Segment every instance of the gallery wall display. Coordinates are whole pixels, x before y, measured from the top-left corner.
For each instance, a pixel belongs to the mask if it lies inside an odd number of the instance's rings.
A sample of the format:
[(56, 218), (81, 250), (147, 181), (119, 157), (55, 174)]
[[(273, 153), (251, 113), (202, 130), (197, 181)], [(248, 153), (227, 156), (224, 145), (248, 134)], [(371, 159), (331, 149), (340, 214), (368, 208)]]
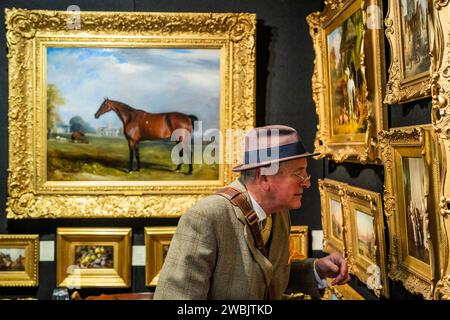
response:
[(382, 2), (377, 0), (366, 1), (360, 0), (348, 0), (344, 1), (326, 1), (326, 6), (323, 12), (310, 14), (307, 18), (315, 52), (315, 67), (312, 80), (312, 90), (319, 121), (315, 142), (315, 152), (320, 152), (320, 157), (327, 156), (338, 162), (348, 159), (355, 159), (363, 163), (376, 160), (378, 156), (377, 145), (377, 132), (386, 127), (386, 110), (383, 100), (385, 83), (384, 40), (382, 22)]
[(145, 227), (144, 231), (146, 254), (146, 286), (157, 286), (159, 275), (165, 260), (165, 258), (169, 249), (171, 241), (175, 232), (176, 227)]
[(391, 55), (391, 63), (389, 69), (389, 78), (384, 101), (388, 104), (404, 103), (405, 102), (422, 98), (430, 95), (431, 78), (430, 75), (431, 61), (432, 57), (429, 52), (433, 49), (434, 9), (433, 0), (416, 0), (412, 1), (402, 0), (389, 0), (389, 10), (385, 21), (386, 29), (385, 34), (390, 43)]
[(57, 258), (56, 262), (57, 266), (57, 287), (84, 288), (92, 287), (107, 288), (123, 288), (131, 286), (131, 236), (132, 232), (131, 228), (57, 228), (57, 247), (56, 254)]
[(423, 295), (425, 299), (431, 299), (437, 276), (438, 255), (435, 249), (440, 247), (439, 242), (439, 198), (438, 194), (439, 178), (439, 166), (437, 140), (433, 131), (430, 127), (423, 128), (422, 127), (394, 129), (380, 132), (380, 142), (383, 151), (382, 156), (385, 167), (385, 178), (384, 209), (388, 225), (390, 242), (389, 259), (389, 277), (402, 282), (409, 291)]
[(6, 235), (0, 235), (0, 287), (23, 287), (38, 286), (39, 270), (39, 235), (29, 235), (10, 234)]
[(71, 11), (47, 11), (16, 9), (6, 9), (6, 21), (9, 70), (9, 168), (7, 218), (141, 217), (152, 216), (175, 217), (180, 215), (201, 198), (234, 180), (236, 174), (230, 169), (239, 163), (240, 138), (255, 124), (255, 53), (256, 15), (243, 13), (188, 13), (78, 12), (75, 17)]

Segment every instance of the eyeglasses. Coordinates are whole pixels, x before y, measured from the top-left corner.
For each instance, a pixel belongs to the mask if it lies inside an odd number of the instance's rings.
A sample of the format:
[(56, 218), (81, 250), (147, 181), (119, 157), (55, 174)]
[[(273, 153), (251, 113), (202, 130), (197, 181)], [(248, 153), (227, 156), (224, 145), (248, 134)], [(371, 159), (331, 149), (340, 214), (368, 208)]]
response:
[(308, 175), (304, 177), (297, 173), (298, 174), (294, 173), (292, 173), (290, 174), (300, 179), (300, 183), (303, 184), (307, 183), (311, 179), (311, 175), (309, 173)]

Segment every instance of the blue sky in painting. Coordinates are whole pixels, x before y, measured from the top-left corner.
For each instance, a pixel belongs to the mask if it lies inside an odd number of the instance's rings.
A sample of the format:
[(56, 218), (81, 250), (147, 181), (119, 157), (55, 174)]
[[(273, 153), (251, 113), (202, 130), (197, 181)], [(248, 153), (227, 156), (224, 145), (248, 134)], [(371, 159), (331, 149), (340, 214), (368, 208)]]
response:
[(57, 109), (66, 125), (72, 117), (78, 115), (91, 124), (95, 128), (108, 125), (115, 127), (122, 127), (121, 123), (113, 112), (108, 113), (95, 120), (94, 115), (103, 101), (104, 97), (123, 102), (135, 108), (155, 113), (176, 111), (196, 115), (203, 123), (203, 129), (219, 127), (220, 79), (220, 49), (164, 49), (132, 48), (47, 48), (47, 83), (56, 85), (65, 99), (65, 104)]

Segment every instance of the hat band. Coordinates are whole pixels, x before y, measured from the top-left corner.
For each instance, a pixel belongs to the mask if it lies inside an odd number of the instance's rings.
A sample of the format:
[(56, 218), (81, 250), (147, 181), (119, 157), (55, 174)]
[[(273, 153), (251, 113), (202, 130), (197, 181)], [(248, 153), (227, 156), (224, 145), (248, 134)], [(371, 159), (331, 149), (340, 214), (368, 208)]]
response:
[(256, 163), (260, 163), (279, 159), (286, 158), (293, 156), (301, 155), (307, 153), (301, 141), (294, 143), (276, 147), (269, 148), (250, 151), (245, 152), (245, 164)]

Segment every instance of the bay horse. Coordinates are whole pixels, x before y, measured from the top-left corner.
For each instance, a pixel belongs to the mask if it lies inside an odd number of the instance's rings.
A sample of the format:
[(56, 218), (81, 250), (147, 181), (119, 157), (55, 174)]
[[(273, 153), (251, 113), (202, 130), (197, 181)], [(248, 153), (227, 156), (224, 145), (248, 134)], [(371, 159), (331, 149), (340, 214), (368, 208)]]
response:
[(88, 142), (84, 133), (80, 131), (76, 131), (71, 134), (71, 141), (75, 143), (88, 143)]
[[(174, 130), (179, 129), (184, 129), (190, 134), (193, 129), (194, 121), (199, 119), (193, 115), (188, 115), (178, 112), (152, 113), (142, 110), (134, 108), (122, 102), (105, 98), (99, 109), (94, 115), (97, 120), (101, 115), (110, 111), (114, 111), (123, 123), (123, 131), (128, 143), (129, 149), (129, 172), (133, 172), (133, 161), (135, 156), (137, 164), (137, 172), (140, 168), (139, 142), (146, 140), (169, 140)], [(188, 174), (192, 174), (193, 147), (191, 150), (191, 160), (189, 164), (189, 169)], [(187, 135), (179, 137), (178, 144), (188, 138)], [(179, 171), (183, 162), (180, 162), (174, 171)], [(183, 157), (183, 149), (181, 149), (180, 156)]]

